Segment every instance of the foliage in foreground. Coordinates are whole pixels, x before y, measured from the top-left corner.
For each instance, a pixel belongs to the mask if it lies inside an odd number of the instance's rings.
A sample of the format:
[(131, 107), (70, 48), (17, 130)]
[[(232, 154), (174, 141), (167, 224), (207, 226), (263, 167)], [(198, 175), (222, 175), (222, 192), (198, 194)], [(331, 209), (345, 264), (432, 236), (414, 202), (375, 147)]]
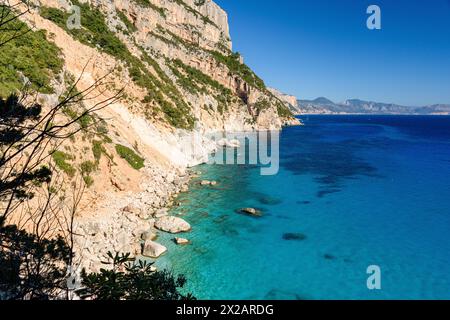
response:
[(0, 298), (8, 300), (44, 300), (55, 299), (59, 297), (66, 287), (66, 267), (69, 263), (71, 258), (71, 251), (69, 247), (61, 237), (54, 239), (41, 239), (34, 234), (28, 233), (23, 230), (19, 230), (16, 226), (12, 225), (4, 226), (0, 221)]
[(184, 276), (175, 277), (171, 272), (165, 271), (154, 271), (151, 264), (141, 260), (136, 263), (130, 260), (130, 254), (113, 254), (109, 252), (108, 257), (112, 266), (112, 270), (101, 269), (99, 273), (95, 273), (87, 274), (83, 269), (82, 274), (82, 283), (83, 289), (78, 290), (77, 293), (83, 300), (87, 298), (97, 300), (190, 300), (195, 299), (191, 294), (183, 295), (178, 290), (184, 287), (186, 280)]
[[(69, 266), (72, 260), (72, 250), (61, 236), (54, 239), (42, 239), (35, 235), (19, 229), (13, 225), (6, 225), (0, 220), (0, 300), (42, 300), (67, 299), (69, 290), (67, 283)], [(99, 273), (89, 273), (82, 269), (81, 276), (82, 288), (74, 291), (83, 299), (100, 300), (181, 300), (196, 299), (190, 294), (183, 295), (179, 290), (184, 287), (186, 280), (184, 276), (175, 277), (171, 272), (153, 270), (152, 265), (143, 261), (135, 263), (129, 254), (116, 254), (108, 253), (110, 261), (104, 263), (112, 265), (111, 270), (101, 269)]]

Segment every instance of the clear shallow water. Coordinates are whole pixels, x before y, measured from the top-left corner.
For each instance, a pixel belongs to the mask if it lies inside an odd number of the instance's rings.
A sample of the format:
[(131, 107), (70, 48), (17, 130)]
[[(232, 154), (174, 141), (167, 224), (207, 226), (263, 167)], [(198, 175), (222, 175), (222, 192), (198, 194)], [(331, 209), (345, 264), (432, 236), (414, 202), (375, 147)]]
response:
[[(450, 117), (388, 116), (303, 116), (306, 126), (286, 128), (282, 133), (280, 151), (280, 173), (275, 176), (260, 176), (259, 168), (252, 166), (233, 166), (205, 165), (198, 168), (203, 174), (201, 179), (218, 180), (218, 187), (201, 187), (194, 180), (190, 193), (179, 196), (182, 206), (172, 210), (173, 215), (179, 214), (193, 225), (193, 231), (185, 236), (192, 241), (191, 245), (182, 247), (172, 244), (170, 235), (162, 235), (158, 240), (169, 248), (169, 253), (156, 263), (186, 275), (188, 282), (187, 289), (201, 299), (450, 299)], [(381, 266), (382, 275), (382, 291), (369, 291), (366, 286), (366, 268), (373, 264)], [(254, 218), (238, 214), (234, 210), (244, 207), (257, 207), (264, 211), (264, 217)], [(303, 240), (283, 240), (284, 233), (301, 233), (307, 237)]]

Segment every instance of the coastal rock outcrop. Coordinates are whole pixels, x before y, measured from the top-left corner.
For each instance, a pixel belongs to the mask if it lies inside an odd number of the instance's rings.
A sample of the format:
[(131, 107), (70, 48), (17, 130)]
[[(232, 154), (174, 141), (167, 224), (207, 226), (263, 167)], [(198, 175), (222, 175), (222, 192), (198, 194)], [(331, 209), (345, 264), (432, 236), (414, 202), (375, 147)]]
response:
[(175, 234), (178, 233), (187, 232), (191, 230), (191, 228), (190, 224), (181, 218), (172, 216), (165, 216), (156, 220), (155, 224), (155, 228), (156, 228), (162, 231)]
[(166, 247), (158, 243), (151, 240), (146, 240), (143, 246), (142, 255), (148, 257), (153, 258), (157, 258), (159, 257), (167, 251)]

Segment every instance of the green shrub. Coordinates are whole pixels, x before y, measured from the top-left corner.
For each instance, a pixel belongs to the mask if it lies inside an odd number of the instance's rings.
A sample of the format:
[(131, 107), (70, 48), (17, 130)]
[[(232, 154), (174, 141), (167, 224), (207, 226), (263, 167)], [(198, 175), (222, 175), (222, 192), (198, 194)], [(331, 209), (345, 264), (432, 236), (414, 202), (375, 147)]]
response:
[(92, 143), (92, 150), (94, 157), (97, 163), (101, 158), (102, 153), (106, 153), (106, 151), (102, 144), (102, 141), (94, 140)]
[(120, 157), (126, 160), (134, 169), (138, 170), (144, 167), (144, 159), (139, 156), (131, 149), (125, 146), (117, 144), (115, 148)]
[(293, 117), (293, 115), (291, 111), (290, 111), (288, 107), (286, 107), (283, 103), (279, 102), (278, 102), (276, 106), (277, 106), (277, 112), (280, 117), (284, 117), (286, 118)]
[(119, 10), (117, 10), (117, 14), (120, 19), (125, 25), (127, 27), (128, 31), (132, 33), (137, 31), (137, 27), (131, 22), (123, 11)]
[(57, 167), (60, 169), (69, 176), (72, 177), (74, 176), (76, 171), (74, 167), (69, 163), (67, 161), (73, 160), (72, 156), (64, 152), (60, 151), (57, 150), (52, 153), (52, 157)]
[[(73, 108), (69, 106), (65, 106), (62, 110), (64, 114), (73, 120), (77, 119), (77, 123), (79, 124), (82, 129), (87, 129), (94, 121), (93, 117), (89, 114), (87, 113), (83, 115), (77, 113)], [(87, 111), (83, 110), (83, 114)]]
[(94, 180), (91, 176), (87, 175), (88, 176), (83, 176), (83, 180), (88, 188), (92, 186), (94, 182)]
[(97, 165), (94, 162), (90, 161), (85, 161), (80, 165), (81, 173), (84, 175), (88, 175), (95, 171), (97, 169)]
[[(52, 93), (51, 79), (62, 70), (63, 62), (60, 50), (54, 43), (47, 40), (46, 32), (42, 30), (36, 31), (29, 30), (26, 24), (18, 20), (15, 20), (8, 23), (8, 28), (2, 30), (2, 38), (6, 39), (13, 35), (16, 30), (22, 30), (18, 33), (29, 31), (13, 40), (2, 45), (0, 52), (0, 96), (6, 97), (23, 87), (23, 83), (20, 81), (19, 72), (23, 74), (30, 82), (31, 88), (43, 93)], [(3, 13), (7, 15), (4, 19), (5, 22), (8, 18), (8, 14), (5, 9)]]

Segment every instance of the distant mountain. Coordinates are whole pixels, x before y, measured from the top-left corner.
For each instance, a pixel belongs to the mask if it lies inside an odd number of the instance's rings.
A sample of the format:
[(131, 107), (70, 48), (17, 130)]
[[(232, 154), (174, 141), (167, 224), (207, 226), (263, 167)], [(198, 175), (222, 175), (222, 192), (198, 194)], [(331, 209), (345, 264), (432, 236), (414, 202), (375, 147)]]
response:
[(389, 103), (384, 103), (354, 99), (350, 99), (340, 103), (336, 103), (324, 97), (320, 97), (313, 100), (298, 100), (298, 105), (299, 113), (304, 114), (416, 114), (420, 115), (433, 114), (450, 114), (450, 104), (440, 104), (418, 107), (405, 106)]
[(324, 97), (320, 97), (313, 100), (314, 103), (319, 104), (334, 104), (334, 102)]

